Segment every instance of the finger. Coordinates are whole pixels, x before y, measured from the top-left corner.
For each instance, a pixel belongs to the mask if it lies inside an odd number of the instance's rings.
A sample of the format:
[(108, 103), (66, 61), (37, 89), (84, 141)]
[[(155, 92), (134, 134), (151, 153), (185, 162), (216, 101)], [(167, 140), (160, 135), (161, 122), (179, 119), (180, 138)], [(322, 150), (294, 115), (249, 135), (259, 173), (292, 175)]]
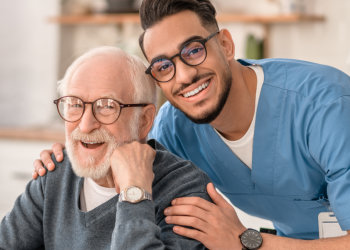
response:
[(32, 175), (32, 179), (34, 179), (34, 180), (38, 178), (38, 173), (34, 171), (33, 171)]
[(208, 211), (212, 208), (214, 204), (202, 198), (198, 197), (181, 197), (179, 198), (173, 199), (171, 203), (174, 207), (174, 205), (193, 205), (205, 210)]
[(207, 216), (207, 214), (206, 210), (203, 210), (203, 209), (193, 205), (177, 205), (166, 208), (163, 213), (167, 216), (191, 216), (195, 217), (200, 218), (204, 221)]
[(207, 222), (205, 222), (198, 218), (190, 216), (167, 216), (165, 219), (166, 223), (171, 224), (183, 226), (191, 227), (196, 229), (202, 232), (206, 232), (207, 230), (210, 226)]
[(44, 176), (46, 174), (46, 170), (43, 166), (42, 168), (40, 168), (38, 172), (39, 176)]
[(43, 162), (42, 164), (41, 160), (37, 159), (34, 162), (33, 167), (34, 165), (34, 169), (32, 174), (32, 178), (35, 179), (39, 176), (41, 176), (45, 175), (46, 171), (46, 170), (43, 166)]
[(231, 207), (231, 205), (224, 199), (222, 195), (218, 193), (213, 184), (214, 183), (208, 183), (207, 186), (207, 191), (210, 197), (214, 203), (220, 207)]
[(63, 160), (63, 151), (64, 145), (59, 143), (55, 143), (54, 145), (53, 143), (52, 150), (53, 152), (57, 161), (60, 162)]
[(42, 161), (42, 165), (45, 165), (49, 171), (53, 171), (55, 169), (55, 165), (52, 159), (51, 160), (51, 155), (52, 151), (50, 150), (43, 150), (40, 154), (40, 160)]
[(41, 160), (37, 159), (33, 162), (34, 171), (33, 169), (33, 171), (37, 173), (39, 172), (39, 169), (43, 167), (43, 164)]
[(200, 242), (206, 246), (208, 246), (208, 242), (205, 241), (208, 239), (208, 238), (206, 234), (200, 231), (195, 229), (187, 228), (179, 226), (174, 226), (173, 229), (174, 232), (179, 235), (186, 237), (191, 238)]

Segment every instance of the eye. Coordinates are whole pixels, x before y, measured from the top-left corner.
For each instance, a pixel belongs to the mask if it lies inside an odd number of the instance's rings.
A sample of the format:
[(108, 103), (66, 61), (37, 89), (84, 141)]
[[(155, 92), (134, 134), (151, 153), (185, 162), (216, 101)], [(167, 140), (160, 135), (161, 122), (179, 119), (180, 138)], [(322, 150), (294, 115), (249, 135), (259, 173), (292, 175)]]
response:
[(186, 54), (190, 56), (193, 55), (194, 55), (201, 52), (203, 49), (204, 48), (199, 46), (197, 47), (192, 49)]
[(117, 112), (118, 110), (118, 106), (115, 102), (114, 100), (110, 99), (99, 99), (95, 104), (95, 112), (101, 115), (109, 115)]
[(115, 109), (115, 106), (111, 105), (107, 105), (109, 104), (105, 105), (102, 107), (100, 108), (105, 109), (110, 109), (108, 110), (112, 109)]
[(82, 109), (83, 107), (83, 103), (78, 100), (72, 99), (66, 99), (68, 100), (64, 100), (61, 102), (66, 108), (73, 109)]
[(173, 68), (173, 64), (170, 60), (166, 59), (161, 59), (153, 63), (152, 70), (153, 71), (157, 73), (162, 73), (171, 71)]
[(69, 104), (69, 108), (82, 108), (83, 106), (83, 105), (79, 103), (74, 103), (76, 104)]
[(186, 60), (191, 60), (195, 59), (200, 58), (204, 55), (205, 52), (204, 47), (200, 42), (192, 42), (183, 48), (181, 52), (181, 57)]
[(74, 120), (82, 114), (84, 108), (84, 104), (78, 99), (74, 98), (65, 98), (61, 100), (59, 108), (60, 112), (64, 115), (66, 119), (70, 120)]

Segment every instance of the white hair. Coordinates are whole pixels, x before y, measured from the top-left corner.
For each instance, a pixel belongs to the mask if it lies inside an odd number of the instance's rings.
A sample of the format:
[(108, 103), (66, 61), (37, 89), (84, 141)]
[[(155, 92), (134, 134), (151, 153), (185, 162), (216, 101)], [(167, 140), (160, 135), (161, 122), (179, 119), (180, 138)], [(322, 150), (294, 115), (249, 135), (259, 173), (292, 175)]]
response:
[(129, 54), (125, 52), (121, 49), (116, 47), (108, 46), (101, 46), (93, 49), (85, 53), (79, 57), (70, 65), (66, 71), (64, 76), (58, 83), (58, 90), (59, 94), (64, 95), (67, 93), (68, 84), (75, 71), (79, 68), (79, 66), (88, 60), (92, 58), (105, 55), (106, 56), (114, 56), (117, 60), (121, 60), (125, 66), (125, 70), (128, 75), (130, 80), (133, 84), (134, 90), (133, 101), (136, 103), (152, 103), (156, 106), (156, 84), (152, 77), (146, 74), (145, 73), (146, 67), (143, 62), (139, 57)]

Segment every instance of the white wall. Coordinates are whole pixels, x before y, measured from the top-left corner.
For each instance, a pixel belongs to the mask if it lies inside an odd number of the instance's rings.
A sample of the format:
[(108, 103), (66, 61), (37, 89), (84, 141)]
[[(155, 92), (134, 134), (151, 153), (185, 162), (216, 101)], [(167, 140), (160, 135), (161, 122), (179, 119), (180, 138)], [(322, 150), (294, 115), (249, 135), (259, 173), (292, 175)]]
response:
[[(324, 15), (326, 20), (322, 22), (306, 22), (287, 24), (271, 24), (269, 53), (269, 57), (280, 57), (301, 59), (330, 65), (339, 68), (350, 75), (350, 0), (305, 0), (307, 13)], [(213, 0), (218, 10), (226, 12), (230, 11), (254, 13), (259, 14), (277, 14), (280, 10), (277, 0), (232, 0), (228, 1), (222, 0)], [(219, 25), (230, 30), (236, 46), (236, 58), (245, 58), (245, 45), (246, 37), (249, 33), (253, 33), (258, 37), (263, 37), (264, 31), (260, 25), (244, 24), (234, 24)]]
[(0, 10), (0, 35), (1, 39), (0, 54), (0, 126), (23, 126), (42, 125), (50, 122), (54, 113), (54, 106), (51, 101), (55, 96), (56, 69), (57, 59), (58, 28), (47, 22), (47, 17), (59, 13), (59, 9), (58, 0), (51, 0), (47, 1), (37, 0), (26, 1), (18, 0), (12, 0), (10, 1), (3, 1)]
[(325, 16), (326, 20), (322, 22), (282, 25), (275, 25), (272, 31), (271, 48), (270, 52), (272, 57), (282, 57), (303, 59), (334, 66), (342, 70), (350, 75), (350, 0), (315, 0), (314, 11)]

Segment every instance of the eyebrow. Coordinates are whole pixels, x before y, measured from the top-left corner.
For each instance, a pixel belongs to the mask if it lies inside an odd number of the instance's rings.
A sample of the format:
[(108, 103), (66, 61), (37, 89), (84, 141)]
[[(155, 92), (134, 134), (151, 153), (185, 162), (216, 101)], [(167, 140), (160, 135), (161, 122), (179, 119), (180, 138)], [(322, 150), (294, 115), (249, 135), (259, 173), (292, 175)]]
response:
[[(178, 51), (179, 51), (188, 43), (195, 40), (202, 39), (204, 38), (202, 37), (197, 35), (193, 35), (195, 36), (192, 36), (188, 38), (177, 46)], [(162, 59), (167, 59), (171, 58), (163, 54), (162, 54), (160, 55), (159, 55), (155, 57), (151, 60), (150, 65), (154, 63), (154, 62), (159, 60)]]
[(181, 50), (182, 47), (188, 43), (195, 40), (202, 39), (203, 39), (203, 37), (196, 35), (194, 36), (192, 36), (187, 39), (178, 45), (178, 50)]

